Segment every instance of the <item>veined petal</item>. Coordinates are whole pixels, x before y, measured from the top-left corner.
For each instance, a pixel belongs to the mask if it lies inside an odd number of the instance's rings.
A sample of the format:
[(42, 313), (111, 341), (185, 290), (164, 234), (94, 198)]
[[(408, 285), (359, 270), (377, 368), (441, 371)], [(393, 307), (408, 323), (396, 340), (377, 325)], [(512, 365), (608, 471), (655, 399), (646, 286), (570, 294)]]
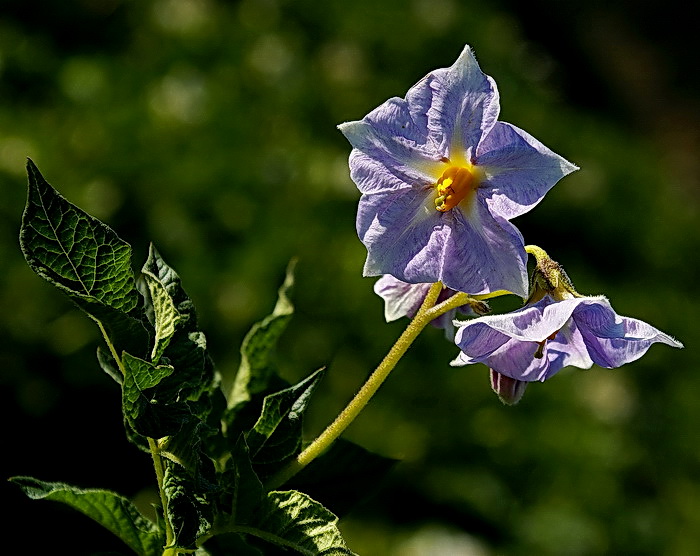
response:
[[(351, 177), (363, 194), (391, 189), (399, 186), (397, 181), (411, 185), (420, 186), (435, 182), (443, 165), (439, 160), (445, 154), (438, 151), (428, 133), (427, 126), (427, 117), (420, 118), (420, 106), (410, 106), (408, 101), (396, 97), (390, 99), (368, 114), (363, 120), (343, 123), (337, 126), (354, 148), (350, 157)], [(418, 118), (418, 124), (413, 118)]]
[(432, 72), (414, 87), (418, 91), (410, 90), (414, 95), (423, 98), (428, 96), (427, 88), (432, 92), (432, 99), (428, 113), (428, 129), (431, 136), (441, 152), (447, 152), (448, 158), (469, 157), (474, 154), (472, 151), (495, 124), (500, 110), (498, 89), (493, 79), (482, 72), (470, 47), (466, 45), (459, 57), (451, 67)]
[[(374, 285), (374, 290), (385, 302), (385, 318), (388, 323), (403, 317), (413, 318), (423, 303), (432, 285), (428, 283), (418, 283), (414, 284), (406, 283), (388, 274), (381, 277)], [(455, 329), (454, 321), (457, 311), (465, 315), (475, 315), (470, 305), (464, 305), (440, 315), (431, 321), (432, 326), (443, 329), (448, 340), (453, 341)], [(443, 288), (440, 293), (435, 304), (439, 304), (456, 294), (454, 290), (447, 288)]]
[(508, 220), (531, 210), (560, 179), (579, 168), (549, 149), (528, 133), (508, 123), (497, 122), (476, 149), (475, 163), (485, 172), (484, 187), (489, 190), (488, 204), (494, 214), (498, 214)]
[(655, 343), (659, 342), (673, 347), (682, 348), (682, 344), (649, 324), (637, 319), (617, 315), (605, 298), (591, 298), (591, 302), (581, 306), (573, 315), (574, 320), (582, 331), (590, 356), (597, 365), (608, 368), (614, 368), (638, 359)]
[(683, 345), (644, 322), (617, 315), (604, 297), (580, 297), (555, 301), (549, 296), (530, 306), (504, 315), (487, 316), (456, 324), (460, 326), (454, 339), (462, 352), (452, 364), (459, 365), (481, 362), (497, 372), (521, 381), (545, 380), (565, 366), (574, 366), (586, 369), (595, 364), (609, 368), (616, 367), (641, 357), (654, 342), (660, 342), (677, 348)]
[(376, 159), (357, 149), (352, 149), (349, 160), (350, 175), (362, 194), (383, 193), (393, 191), (401, 188), (424, 187), (431, 185), (435, 180), (427, 176), (425, 172), (417, 169), (407, 164), (387, 164), (386, 160)]
[(444, 263), (440, 279), (447, 287), (475, 295), (488, 293), (500, 290), (509, 291), (524, 298), (527, 297), (528, 281), (526, 266), (527, 260), (522, 237), (515, 227), (505, 220), (495, 220), (483, 201), (478, 196), (466, 210), (456, 209), (444, 214), (443, 219), (450, 224), (452, 232), (447, 238), (444, 251)]
[(385, 318), (387, 322), (390, 322), (406, 316), (410, 317), (414, 316), (422, 304), (431, 286), (431, 283), (414, 284), (410, 284), (397, 279), (390, 275), (384, 275), (374, 284), (374, 292), (382, 298), (385, 302)]
[(429, 192), (418, 190), (401, 190), (396, 192), (365, 195), (361, 197), (358, 209), (357, 222), (358, 235), (367, 248), (368, 254), (364, 269), (364, 276), (374, 276), (384, 274), (390, 274), (402, 281), (412, 283), (432, 283), (440, 281), (443, 247), (450, 230), (441, 220), (441, 214), (430, 207), (432, 203)]
[[(561, 363), (554, 372), (565, 366), (572, 366), (584, 369), (589, 369), (594, 363), (589, 354), (587, 345), (584, 337), (573, 319), (569, 319), (559, 332), (553, 339), (546, 341), (543, 348), (545, 357), (552, 361), (557, 360)], [(545, 378), (549, 378), (552, 374), (548, 374)]]
[[(538, 347), (538, 342), (520, 341), (490, 327), (480, 318), (469, 322), (464, 326), (458, 329), (455, 336), (455, 342), (462, 350), (459, 356), (451, 362), (451, 366), (457, 366), (476, 363), (483, 363), (500, 373), (516, 380), (529, 381), (544, 380), (549, 373), (556, 372), (561, 366), (560, 361), (555, 357), (538, 359), (533, 357)], [(549, 369), (553, 363), (557, 370)]]

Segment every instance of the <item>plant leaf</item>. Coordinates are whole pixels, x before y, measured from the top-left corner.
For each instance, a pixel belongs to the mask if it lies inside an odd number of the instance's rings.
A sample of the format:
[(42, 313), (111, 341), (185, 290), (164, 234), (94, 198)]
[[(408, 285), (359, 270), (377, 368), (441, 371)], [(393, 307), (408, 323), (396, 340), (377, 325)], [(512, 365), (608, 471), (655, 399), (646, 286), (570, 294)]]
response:
[(337, 526), (338, 517), (305, 494), (297, 491), (271, 491), (267, 496), (259, 510), (255, 524), (243, 531), (275, 544), (293, 549), (302, 554), (313, 556), (330, 556), (353, 555), (346, 545)]
[(146, 349), (148, 337), (142, 322), (141, 297), (136, 288), (131, 263), (131, 248), (112, 229), (69, 202), (47, 183), (33, 162), (29, 159), (27, 167), (29, 181), (27, 203), (23, 214), (20, 235), (20, 245), (27, 262), (36, 273), (69, 296), (77, 305), (95, 320), (103, 324), (115, 346), (139, 354)]
[(166, 496), (167, 512), (175, 537), (175, 548), (194, 549), (199, 536), (209, 531), (213, 522), (213, 509), (207, 495), (214, 490), (212, 485), (192, 477), (184, 467), (171, 461), (165, 461), (165, 470), (163, 482), (163, 490)]
[(302, 436), (303, 416), (311, 396), (325, 373), (325, 369), (320, 369), (296, 385), (267, 396), (264, 401), (261, 415), (252, 429), (245, 435), (256, 471), (262, 480), (268, 477), (283, 465), (299, 453), (302, 443)]
[(250, 523), (255, 509), (259, 507), (263, 499), (264, 493), (263, 485), (253, 469), (247, 444), (242, 434), (233, 450), (231, 469), (224, 475), (232, 492), (231, 513), (231, 520), (235, 523)]
[(176, 327), (180, 320), (180, 316), (171, 297), (165, 287), (156, 276), (144, 271), (144, 278), (150, 294), (150, 298), (154, 312), (154, 321), (155, 335), (153, 348), (151, 354), (151, 361), (157, 363), (175, 333)]
[[(141, 270), (148, 288), (147, 301), (153, 312), (152, 316), (157, 333), (157, 337), (152, 354), (153, 361), (157, 362), (162, 354), (177, 371), (171, 380), (177, 381), (179, 389), (179, 398), (198, 402), (204, 393), (211, 393), (218, 388), (218, 379), (208, 352), (205, 334), (198, 329), (195, 309), (193, 303), (182, 287), (180, 277), (162, 258), (151, 243), (148, 259)], [(205, 398), (197, 413), (200, 417), (205, 418), (210, 408), (209, 400)]]
[(163, 380), (174, 372), (174, 367), (167, 365), (156, 365), (126, 353), (122, 353), (122, 361), (125, 372), (122, 387), (122, 408), (126, 419), (135, 432), (144, 436), (154, 438), (161, 438), (176, 433), (187, 419), (189, 413), (185, 404), (176, 400), (174, 395), (165, 396), (161, 389), (156, 388)]
[(227, 397), (229, 409), (246, 404), (254, 395), (265, 391), (276, 374), (276, 370), (272, 360), (273, 352), (293, 313), (294, 307), (290, 300), (289, 295), (294, 283), (294, 270), (297, 260), (292, 260), (288, 266), (284, 282), (278, 291), (278, 299), (272, 313), (253, 326), (244, 338), (241, 348), (241, 362), (233, 384)]
[(142, 515), (129, 500), (111, 491), (94, 489), (82, 489), (61, 483), (44, 482), (30, 477), (14, 477), (9, 479), (19, 486), (27, 496), (33, 499), (46, 499), (65, 503), (96, 521), (113, 533), (138, 554), (158, 554), (162, 552), (165, 540), (164, 535), (155, 524)]

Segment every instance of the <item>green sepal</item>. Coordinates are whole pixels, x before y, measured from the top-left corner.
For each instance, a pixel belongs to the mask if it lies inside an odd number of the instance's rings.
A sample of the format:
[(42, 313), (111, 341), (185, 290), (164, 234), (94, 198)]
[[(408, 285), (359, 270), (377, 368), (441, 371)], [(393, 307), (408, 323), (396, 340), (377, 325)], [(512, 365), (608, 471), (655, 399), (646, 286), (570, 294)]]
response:
[(51, 500), (64, 503), (83, 513), (113, 533), (138, 554), (149, 555), (162, 553), (165, 537), (155, 524), (142, 515), (129, 500), (111, 491), (95, 489), (82, 489), (61, 483), (53, 482), (45, 482), (29, 477), (14, 477), (9, 480), (19, 486), (29, 498)]
[(301, 449), (302, 439), (303, 416), (311, 396), (325, 374), (325, 368), (317, 371), (302, 381), (295, 385), (265, 397), (261, 414), (254, 426), (246, 435), (246, 440), (249, 447), (254, 467), (262, 480), (267, 478), (297, 455)]
[(28, 196), (20, 231), (20, 245), (28, 265), (40, 276), (69, 296), (81, 309), (104, 327), (112, 343), (119, 350), (123, 349), (136, 354), (144, 354), (148, 344), (148, 334), (143, 325), (142, 299), (136, 287), (131, 262), (131, 247), (106, 225), (69, 202), (48, 184), (32, 161), (28, 159)]

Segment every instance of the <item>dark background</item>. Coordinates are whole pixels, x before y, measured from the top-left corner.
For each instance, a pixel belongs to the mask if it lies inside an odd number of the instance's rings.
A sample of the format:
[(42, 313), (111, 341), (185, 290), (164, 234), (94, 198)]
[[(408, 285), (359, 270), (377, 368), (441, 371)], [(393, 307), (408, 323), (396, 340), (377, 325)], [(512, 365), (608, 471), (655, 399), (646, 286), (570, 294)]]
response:
[(72, 0), (38, 2), (0, 1), (0, 386), (2, 394), (2, 499), (6, 512), (1, 552), (35, 554), (59, 549), (75, 554), (127, 549), (90, 520), (59, 504), (29, 501), (3, 479), (17, 474), (112, 490), (149, 502), (154, 478), (150, 459), (124, 440), (118, 388), (95, 364), (98, 331), (71, 303), (29, 270), (16, 243), (26, 192), (25, 159), (30, 155), (47, 179), (70, 200), (108, 223), (134, 247), (134, 267), (140, 268), (151, 240), (180, 274), (198, 309), (216, 363), (223, 369), (236, 369), (240, 342), (248, 327), (270, 311), (288, 259), (299, 256), (295, 317), (278, 353), (286, 378), (296, 380), (325, 364), (331, 369), (310, 410), (307, 431), (311, 438), (340, 410), (397, 337), (406, 322), (384, 324), (381, 300), (372, 293), (373, 279), (360, 277), (365, 253), (353, 229), (358, 194), (347, 171), (348, 144), (334, 126), (361, 117), (392, 95), (402, 96), (426, 72), (451, 65), (466, 42), (472, 45), (483, 70), (497, 79), (502, 101), (501, 119), (518, 125), (582, 168), (553, 189), (539, 207), (516, 220), (528, 243), (537, 243), (565, 266), (580, 293), (606, 294), (619, 313), (647, 321), (685, 342), (684, 351), (655, 345), (643, 359), (618, 370), (563, 371), (548, 383), (530, 385), (520, 406), (504, 407), (490, 391), (485, 367), (449, 368), (456, 351), (437, 330), (427, 330), (346, 436), (368, 448), (403, 461), (382, 485), (367, 485), (369, 498), (340, 523), (351, 548), (363, 555), (696, 554), (700, 543), (699, 376), (697, 358), (698, 195), (700, 122), (697, 49), (686, 42), (697, 24), (674, 3), (415, 0), (410, 1), (196, 0)]

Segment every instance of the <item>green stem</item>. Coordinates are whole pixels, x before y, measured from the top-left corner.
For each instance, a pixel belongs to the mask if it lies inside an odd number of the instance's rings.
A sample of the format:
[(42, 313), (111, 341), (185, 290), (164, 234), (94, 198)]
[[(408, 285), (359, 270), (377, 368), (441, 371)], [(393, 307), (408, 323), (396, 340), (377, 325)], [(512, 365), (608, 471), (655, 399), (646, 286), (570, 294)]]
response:
[(163, 556), (177, 555), (177, 550), (171, 546), (174, 544), (174, 537), (173, 530), (167, 515), (167, 500), (163, 486), (164, 480), (164, 467), (162, 458), (156, 441), (152, 438), (148, 438), (148, 442), (152, 457), (159, 491), (166, 531), (166, 538), (165, 547), (163, 552)]
[(534, 245), (528, 245), (523, 249), (529, 254), (533, 255), (538, 264), (539, 262), (549, 259), (549, 257), (543, 249), (538, 246)]
[[(163, 556), (173, 556), (177, 554), (176, 548), (167, 548), (174, 544), (174, 536), (170, 521), (167, 516), (167, 501), (163, 487), (164, 473), (163, 461), (156, 440), (152, 438), (148, 438), (149, 447), (152, 455), (163, 512), (166, 530), (166, 541)], [(122, 376), (126, 376), (126, 371), (120, 358), (103, 325), (100, 321), (96, 320), (99, 328), (112, 356), (117, 364)]]
[(476, 298), (463, 293), (458, 293), (436, 306), (435, 303), (443, 287), (442, 283), (438, 282), (432, 285), (422, 305), (405, 330), (376, 369), (370, 376), (356, 395), (332, 423), (304, 450), (289, 464), (269, 480), (266, 485), (267, 490), (273, 490), (283, 484), (326, 450), (347, 428), (364, 408), (426, 325), (435, 318)]

